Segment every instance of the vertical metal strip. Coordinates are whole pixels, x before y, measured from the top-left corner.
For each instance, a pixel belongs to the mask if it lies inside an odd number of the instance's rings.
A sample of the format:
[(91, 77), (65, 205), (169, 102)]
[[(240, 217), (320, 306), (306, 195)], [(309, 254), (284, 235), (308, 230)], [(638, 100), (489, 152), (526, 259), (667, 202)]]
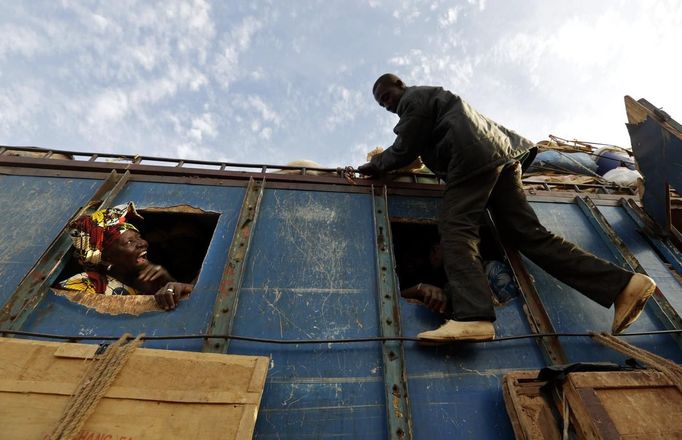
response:
[(19, 330), (23, 325), (30, 314), (44, 298), (50, 285), (52, 285), (66, 263), (65, 257), (72, 246), (68, 225), (75, 219), (83, 215), (106, 207), (120, 191), (124, 187), (130, 176), (129, 170), (120, 176), (114, 169), (109, 175), (91, 198), (76, 214), (72, 216), (37, 262), (22, 280), (13, 294), (0, 312), (0, 328), (5, 328), (11, 330)]
[(641, 229), (644, 235), (651, 244), (664, 259), (682, 276), (682, 254), (668, 238), (662, 238), (654, 237), (652, 231), (657, 227), (647, 225), (646, 214), (631, 200), (621, 199), (620, 203), (630, 217)]
[[(374, 186), (372, 186), (373, 217), (375, 228), (376, 252), (377, 289), (379, 308), (379, 318), (382, 337), (399, 337), (401, 332), (398, 293), (398, 285), (396, 277), (387, 199), (387, 190), (385, 185), (380, 194), (376, 195)], [(403, 345), (401, 341), (384, 341), (382, 345), (387, 420), (388, 438), (393, 439), (412, 439), (411, 411), (409, 405)]]
[[(504, 237), (499, 236), (494, 225), (495, 223), (489, 211), (486, 219), (492, 226), (497, 239), (503, 250), (519, 287), (525, 304), (524, 308), (528, 316), (532, 333), (556, 333), (554, 328), (541, 300), (532, 278), (523, 264), (520, 253), (516, 249), (512, 247)], [(568, 358), (558, 338), (553, 336), (537, 338), (543, 352), (545, 359), (549, 365), (558, 364), (564, 364), (568, 363)]]
[[(224, 268), (219, 290), (217, 294), (213, 310), (213, 317), (208, 330), (208, 334), (230, 334), (235, 316), (244, 269), (244, 263), (248, 253), (264, 190), (265, 180), (256, 180), (250, 178), (244, 197), (238, 220), (228, 254), (228, 258)], [(229, 340), (221, 339), (209, 339), (204, 342), (203, 352), (227, 353), (229, 345)]]
[[(646, 275), (648, 274), (643, 267), (621, 239), (613, 228), (594, 203), (589, 197), (585, 196), (584, 198), (576, 197), (576, 202), (590, 222), (600, 235), (622, 267), (629, 270)], [(652, 308), (656, 316), (667, 329), (682, 329), (682, 319), (658, 287), (653, 296), (655, 307)], [(682, 347), (682, 337), (678, 334), (672, 334), (678, 344)]]

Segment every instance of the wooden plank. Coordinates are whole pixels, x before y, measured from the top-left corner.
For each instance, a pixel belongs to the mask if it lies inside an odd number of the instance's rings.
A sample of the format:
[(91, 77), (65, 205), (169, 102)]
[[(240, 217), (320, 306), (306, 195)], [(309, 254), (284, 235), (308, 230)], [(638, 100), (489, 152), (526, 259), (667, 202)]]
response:
[[(131, 387), (111, 386), (107, 392), (106, 398), (113, 399), (143, 400), (152, 401), (162, 401), (180, 403), (205, 403), (228, 404), (254, 404), (259, 402), (260, 396), (258, 392), (248, 392), (177, 390), (162, 390), (156, 389), (152, 390), (138, 387)], [(28, 393), (44, 395), (54, 395), (71, 396), (74, 390), (74, 383), (18, 380), (0, 380), (0, 393)]]
[(666, 388), (609, 389), (595, 390), (596, 395), (621, 436), (644, 435), (650, 436), (654, 435), (669, 438), (682, 438), (682, 397), (677, 389), (671, 385)]
[(592, 422), (592, 414), (587, 404), (582, 401), (582, 396), (578, 393), (576, 388), (565, 385), (563, 391), (571, 411), (571, 424), (578, 434), (578, 438), (586, 440), (597, 440), (602, 439), (599, 431)]
[(648, 387), (666, 387), (671, 385), (669, 381), (663, 373), (651, 370), (643, 371), (624, 371), (602, 372), (576, 372), (569, 375), (570, 380), (573, 386), (577, 388), (625, 388)]
[(564, 391), (574, 416), (574, 425), (581, 436), (587, 439), (663, 439), (682, 438), (682, 392), (661, 373), (654, 371), (570, 373), (564, 387)]
[[(150, 349), (136, 349), (87, 422), (80, 437), (105, 439), (138, 438), (191, 438), (212, 439), (233, 438), (246, 439), (252, 436), (270, 359), (263, 357), (197, 353)], [(7, 438), (42, 438), (49, 433), (61, 415), (63, 408), (89, 364), (97, 346), (0, 338), (0, 408), (0, 423)]]
[(648, 113), (644, 107), (631, 97), (626, 95), (624, 98), (626, 110), (627, 117), (630, 124), (638, 124), (644, 122), (648, 116)]
[[(84, 428), (76, 438), (108, 440), (133, 439), (231, 439), (251, 437), (240, 436), (240, 432), (249, 432), (248, 428), (240, 423), (245, 411), (250, 410), (252, 424), (256, 421), (251, 407), (239, 405), (229, 405), (229, 412), (224, 405), (208, 404), (185, 404), (165, 402), (153, 402), (133, 400), (116, 400), (104, 398), (100, 402), (96, 410), (88, 420)], [(11, 439), (45, 439), (61, 414), (66, 398), (62, 396), (13, 393), (0, 393), (0, 424), (2, 428), (2, 438)]]

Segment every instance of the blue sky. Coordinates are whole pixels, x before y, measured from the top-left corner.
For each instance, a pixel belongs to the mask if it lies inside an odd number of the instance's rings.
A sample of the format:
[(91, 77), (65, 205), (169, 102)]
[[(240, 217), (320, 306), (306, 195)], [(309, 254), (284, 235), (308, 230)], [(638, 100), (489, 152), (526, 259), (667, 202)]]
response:
[(158, 1), (28, 1), (0, 0), (0, 144), (37, 146), (61, 149), (239, 162), (281, 164), (298, 159), (310, 159), (327, 166), (363, 164), (366, 151), (391, 144), (397, 117), (376, 106), (370, 88), (378, 75), (394, 71), (409, 84), (441, 85), (466, 99), (485, 114), (537, 142), (550, 135), (629, 146), (623, 96), (644, 97), (682, 122), (682, 57), (678, 56), (682, 33), (682, 1), (558, 1), (546, 0), (392, 1), (386, 0)]

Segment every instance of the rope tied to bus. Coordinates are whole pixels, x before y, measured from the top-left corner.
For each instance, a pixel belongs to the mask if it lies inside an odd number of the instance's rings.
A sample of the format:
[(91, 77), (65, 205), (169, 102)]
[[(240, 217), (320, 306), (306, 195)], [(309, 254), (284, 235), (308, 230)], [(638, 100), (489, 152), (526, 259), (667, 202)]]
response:
[(98, 403), (105, 394), (121, 370), (137, 347), (142, 344), (144, 334), (140, 334), (131, 341), (132, 336), (127, 332), (108, 347), (102, 355), (93, 357), (89, 364), (56, 425), (49, 437), (49, 440), (70, 440), (76, 438), (89, 417), (95, 409)]
[(356, 185), (356, 183), (354, 179), (356, 177), (357, 171), (351, 166), (346, 166), (345, 168), (339, 167), (337, 169), (337, 174), (341, 177), (345, 178), (347, 182), (351, 184), (352, 185)]

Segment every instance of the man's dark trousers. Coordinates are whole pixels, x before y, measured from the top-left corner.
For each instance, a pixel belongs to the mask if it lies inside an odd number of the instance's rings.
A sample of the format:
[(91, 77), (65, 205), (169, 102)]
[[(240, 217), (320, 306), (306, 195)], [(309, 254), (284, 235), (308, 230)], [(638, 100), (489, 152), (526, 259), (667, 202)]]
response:
[(461, 321), (483, 320), (495, 321), (495, 314), (491, 293), (479, 253), (479, 227), (485, 208), (491, 208), (498, 232), (524, 255), (551, 275), (607, 308), (612, 305), (616, 297), (625, 287), (633, 274), (613, 264), (588, 253), (548, 231), (543, 227), (526, 199), (521, 182), (521, 168), (517, 161), (477, 175), (455, 185), (448, 185), (442, 201), (439, 226), (445, 267), (449, 282), (446, 291), (453, 308), (453, 319)]

